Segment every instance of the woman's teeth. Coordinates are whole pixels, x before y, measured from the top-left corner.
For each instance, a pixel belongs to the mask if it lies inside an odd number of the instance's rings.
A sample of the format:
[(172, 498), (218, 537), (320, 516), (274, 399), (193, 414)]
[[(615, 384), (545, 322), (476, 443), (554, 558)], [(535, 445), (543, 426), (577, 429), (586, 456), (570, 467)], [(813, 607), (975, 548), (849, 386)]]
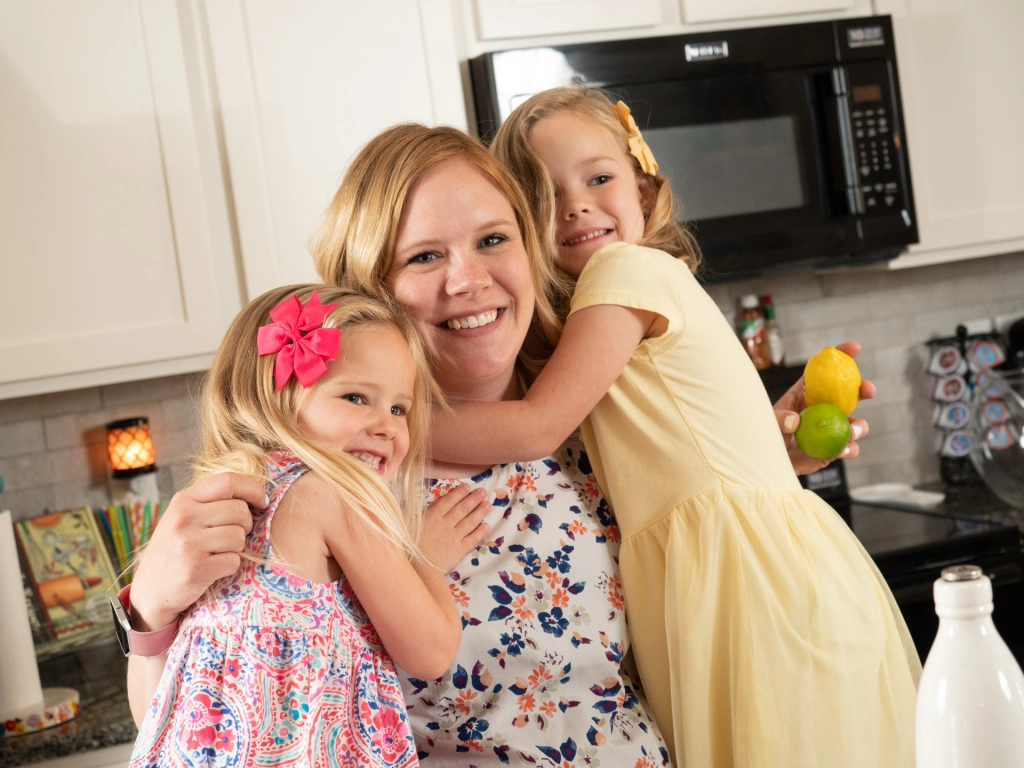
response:
[(452, 319), (447, 321), (448, 328), (456, 330), (467, 328), (475, 328), (487, 325), (495, 321), (498, 314), (498, 310), (492, 310), (478, 315)]
[(376, 471), (380, 468), (382, 461), (382, 457), (362, 451), (355, 451), (348, 454), (365, 464), (369, 468)]
[(571, 239), (566, 241), (566, 245), (573, 245), (577, 243), (589, 240), (609, 233), (612, 230), (606, 229), (601, 230), (597, 230), (589, 234)]

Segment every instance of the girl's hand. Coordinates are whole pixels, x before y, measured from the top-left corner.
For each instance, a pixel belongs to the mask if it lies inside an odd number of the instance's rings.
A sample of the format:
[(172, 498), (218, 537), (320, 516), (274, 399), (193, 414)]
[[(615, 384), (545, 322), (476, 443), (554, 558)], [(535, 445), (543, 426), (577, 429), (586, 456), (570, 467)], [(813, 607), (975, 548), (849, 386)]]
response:
[(491, 509), (485, 489), (479, 488), (470, 492), (468, 484), (461, 484), (430, 504), (424, 513), (423, 527), (419, 544), (424, 555), (445, 573), (453, 570), (463, 557), (481, 541), (491, 527), (482, 521)]
[[(829, 462), (807, 456), (796, 443), (794, 435), (800, 423), (799, 413), (805, 408), (803, 381), (802, 376), (778, 401), (774, 407), (779, 426), (784, 436), (788, 452), (795, 471), (799, 475), (808, 474), (828, 466)], [(859, 453), (859, 447), (855, 441), (868, 434), (869, 426), (865, 419), (850, 417), (852, 438), (844, 451), (838, 458), (855, 458)], [(861, 352), (861, 345), (855, 341), (835, 345), (840, 350), (854, 358)], [(874, 398), (876, 391), (874, 385), (868, 380), (862, 380), (859, 399), (864, 400)]]
[(156, 630), (170, 623), (194, 603), (214, 581), (232, 574), (238, 569), (246, 535), (253, 528), (250, 506), (262, 509), (266, 504), (264, 483), (254, 478), (226, 473), (207, 477), (173, 497), (143, 554), (132, 583), (131, 600), (132, 626), (139, 631)]

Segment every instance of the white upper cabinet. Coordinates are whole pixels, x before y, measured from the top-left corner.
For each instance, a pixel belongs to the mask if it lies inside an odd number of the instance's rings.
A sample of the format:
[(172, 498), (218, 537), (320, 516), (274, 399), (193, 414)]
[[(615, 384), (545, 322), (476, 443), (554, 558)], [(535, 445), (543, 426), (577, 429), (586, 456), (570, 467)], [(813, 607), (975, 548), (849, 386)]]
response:
[(203, 367), (238, 306), (238, 290), (210, 110), (203, 100), (203, 69), (195, 54), (199, 46), (187, 4), (158, 0), (136, 3), (120, 0), (0, 2), (0, 288), (4, 332), (0, 342), (0, 398)]
[(307, 242), (353, 154), (381, 129), (404, 120), (467, 126), (450, 0), (383, 0), (372, 2), (241, 0), (2, 0), (0, 8), (0, 304), (5, 330), (0, 343), (0, 399), (205, 369), (242, 302), (276, 285), (316, 279)]
[(877, 11), (893, 15), (920, 243), (891, 264), (896, 268), (1024, 249), (1024, 43), (1024, 2), (1009, 0), (876, 0)]
[(661, 0), (633, 0), (627, 2), (613, 0), (473, 0), (477, 37), (481, 40), (532, 37), (544, 35), (651, 26), (659, 24), (662, 20)]
[(218, 0), (207, 5), (207, 12), (247, 290), (251, 298), (277, 285), (317, 279), (307, 245), (316, 223), (330, 201), (350, 160), (363, 144), (390, 124), (412, 121), (466, 127), (466, 113), (449, 0), (392, 0), (364, 3), (311, 0), (300, 2)]
[(796, 14), (820, 13), (849, 10), (859, 4), (858, 0), (680, 0), (682, 11), (682, 18), (685, 23), (698, 23), (735, 20)]
[(630, 0), (626, 3), (621, 0), (450, 0), (468, 59), (485, 52), (507, 48), (634, 38), (696, 32), (717, 28), (764, 24), (778, 24), (873, 14), (871, 0)]

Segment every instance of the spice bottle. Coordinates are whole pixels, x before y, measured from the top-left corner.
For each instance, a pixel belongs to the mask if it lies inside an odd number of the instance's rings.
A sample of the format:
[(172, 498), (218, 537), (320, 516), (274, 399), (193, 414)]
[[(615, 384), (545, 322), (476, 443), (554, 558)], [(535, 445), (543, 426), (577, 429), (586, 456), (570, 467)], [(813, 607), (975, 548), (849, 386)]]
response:
[(915, 735), (917, 768), (999, 768), (1024, 765), (1024, 675), (1006, 644), (999, 635), (992, 620), (993, 598), (991, 582), (977, 565), (960, 565), (943, 569), (939, 580), (934, 583), (935, 610), (940, 619), (938, 633), (924, 667), (918, 690)]
[(742, 297), (741, 302), (740, 326), (739, 333), (742, 342), (756, 369), (762, 371), (769, 369), (772, 365), (769, 347), (765, 333), (765, 318), (756, 295), (749, 294)]
[(771, 294), (761, 295), (761, 302), (765, 317), (765, 334), (770, 353), (770, 358), (773, 366), (780, 366), (784, 364), (785, 352), (784, 341), (780, 325), (776, 319), (773, 301)]

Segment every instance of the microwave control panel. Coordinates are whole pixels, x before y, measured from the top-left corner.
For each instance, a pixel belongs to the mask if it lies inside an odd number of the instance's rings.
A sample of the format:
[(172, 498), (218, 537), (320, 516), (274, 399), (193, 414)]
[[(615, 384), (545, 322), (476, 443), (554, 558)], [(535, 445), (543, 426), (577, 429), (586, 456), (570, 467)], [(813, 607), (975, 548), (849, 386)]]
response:
[(900, 140), (890, 109), (887, 69), (884, 64), (866, 63), (848, 67), (847, 73), (849, 133), (853, 146), (858, 212), (865, 214), (888, 213), (900, 210), (904, 204), (901, 192), (899, 160)]
[(891, 210), (899, 205), (899, 185), (894, 172), (895, 153), (887, 111), (880, 103), (876, 108), (852, 109), (850, 113), (857, 156), (857, 166), (860, 180), (859, 189), (864, 212), (870, 213), (880, 210)]

